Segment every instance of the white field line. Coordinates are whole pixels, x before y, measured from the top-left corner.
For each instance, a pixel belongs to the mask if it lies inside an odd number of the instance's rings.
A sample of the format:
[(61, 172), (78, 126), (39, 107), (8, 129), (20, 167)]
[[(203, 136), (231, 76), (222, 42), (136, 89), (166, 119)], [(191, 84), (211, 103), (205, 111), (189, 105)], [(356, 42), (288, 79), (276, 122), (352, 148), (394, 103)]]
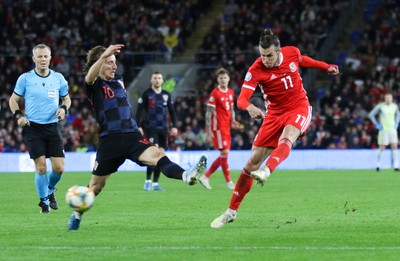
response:
[(197, 250), (201, 251), (208, 250), (210, 251), (215, 250), (240, 251), (245, 250), (254, 250), (263, 251), (267, 250), (288, 251), (400, 251), (400, 246), (372, 246), (368, 247), (346, 246), (305, 246), (301, 247), (291, 246), (253, 246), (255, 247), (247, 246), (220, 246), (205, 246), (191, 247), (177, 246), (143, 247), (129, 247), (85, 246), (0, 246), (0, 250), (10, 251), (27, 250), (100, 250), (137, 251), (190, 251)]

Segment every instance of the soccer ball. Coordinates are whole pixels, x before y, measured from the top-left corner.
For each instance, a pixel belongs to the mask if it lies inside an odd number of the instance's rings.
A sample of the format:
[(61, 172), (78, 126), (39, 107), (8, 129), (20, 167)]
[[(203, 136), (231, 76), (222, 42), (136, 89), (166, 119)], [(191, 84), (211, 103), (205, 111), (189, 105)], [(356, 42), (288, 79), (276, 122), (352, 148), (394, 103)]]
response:
[(85, 212), (90, 209), (93, 205), (94, 204), (95, 196), (94, 192), (89, 188), (85, 186), (79, 185), (75, 185), (68, 189), (68, 190), (66, 194), (66, 203), (73, 209), (81, 213)]

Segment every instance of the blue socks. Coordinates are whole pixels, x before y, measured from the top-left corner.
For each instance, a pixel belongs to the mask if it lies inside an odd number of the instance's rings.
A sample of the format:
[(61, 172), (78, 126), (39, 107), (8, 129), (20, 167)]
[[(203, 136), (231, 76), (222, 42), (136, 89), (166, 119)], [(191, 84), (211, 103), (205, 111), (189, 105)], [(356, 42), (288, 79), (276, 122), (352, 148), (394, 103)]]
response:
[(61, 179), (61, 175), (58, 175), (52, 171), (49, 173), (48, 182), (48, 195), (52, 194), (56, 185), (59, 181)]
[(45, 174), (41, 174), (35, 173), (35, 183), (37, 192), (39, 197), (45, 204), (49, 205), (49, 200), (47, 199), (48, 193), (48, 184), (47, 175)]
[(54, 192), (55, 185), (58, 183), (61, 178), (61, 175), (57, 175), (52, 170), (49, 174), (48, 179), (46, 174), (41, 174), (35, 173), (35, 183), (37, 191), (39, 197), (45, 204), (49, 205), (49, 201), (47, 197), (50, 194)]

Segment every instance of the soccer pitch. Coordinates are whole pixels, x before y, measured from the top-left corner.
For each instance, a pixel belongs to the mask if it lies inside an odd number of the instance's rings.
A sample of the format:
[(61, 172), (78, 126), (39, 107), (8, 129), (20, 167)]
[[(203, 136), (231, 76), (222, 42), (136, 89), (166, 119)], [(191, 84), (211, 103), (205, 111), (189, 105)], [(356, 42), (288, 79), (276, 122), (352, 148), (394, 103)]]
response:
[[(263, 188), (254, 184), (253, 189), (246, 197), (238, 213), (237, 220), (220, 229), (210, 229), (210, 222), (225, 211), (228, 206), (232, 191), (227, 189), (221, 172), (215, 173), (210, 180), (213, 190), (206, 190), (199, 184), (191, 187), (178, 180), (171, 180), (161, 175), (160, 183), (166, 191), (143, 191), (145, 172), (120, 172), (112, 175), (105, 189), (96, 200), (94, 207), (84, 215), (80, 230), (68, 232), (67, 225), (71, 212), (64, 200), (66, 189), (75, 184), (87, 185), (91, 173), (65, 173), (56, 193), (60, 209), (47, 215), (40, 214), (34, 183), (34, 173), (0, 173), (1, 192), (0, 260), (208, 260), (400, 260), (400, 247), (399, 222), (400, 218), (399, 197), (400, 174), (387, 169), (379, 172), (371, 170), (321, 170), (299, 171), (277, 170), (267, 181)], [(232, 171), (233, 181), (237, 180), (240, 171)]]

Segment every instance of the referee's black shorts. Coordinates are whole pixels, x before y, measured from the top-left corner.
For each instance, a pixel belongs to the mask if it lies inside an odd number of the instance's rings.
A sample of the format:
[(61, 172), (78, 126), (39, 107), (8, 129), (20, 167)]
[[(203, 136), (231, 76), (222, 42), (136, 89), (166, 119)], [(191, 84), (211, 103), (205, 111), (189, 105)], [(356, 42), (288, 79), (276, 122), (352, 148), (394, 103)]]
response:
[(151, 143), (138, 131), (137, 132), (127, 133), (120, 133), (107, 135), (100, 138), (96, 156), (96, 160), (94, 166), (92, 174), (99, 176), (103, 176), (111, 174), (117, 171), (119, 167), (123, 164), (126, 159), (129, 159), (141, 166), (145, 166), (140, 162), (138, 160), (139, 156), (148, 148), (155, 145)]
[(38, 158), (43, 155), (47, 158), (52, 157), (65, 157), (64, 153), (63, 142), (61, 131), (59, 123), (39, 124), (34, 122), (30, 122), (30, 125), (26, 125), (24, 128), (24, 138), (29, 150), (30, 158), (34, 159)]

